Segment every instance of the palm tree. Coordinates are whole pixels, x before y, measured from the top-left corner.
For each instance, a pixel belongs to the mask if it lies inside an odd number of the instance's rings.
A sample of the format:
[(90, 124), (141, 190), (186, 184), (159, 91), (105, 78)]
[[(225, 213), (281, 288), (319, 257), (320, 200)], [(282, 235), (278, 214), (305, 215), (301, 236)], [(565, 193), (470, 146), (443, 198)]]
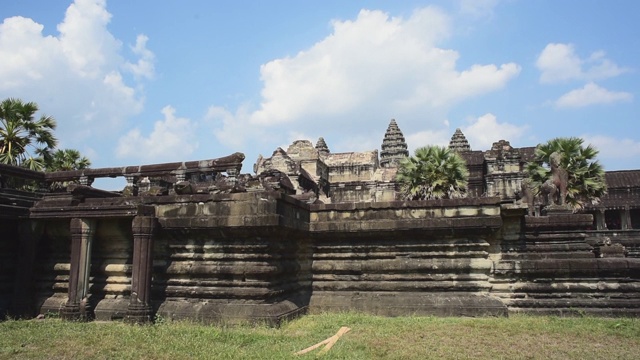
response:
[(598, 203), (601, 196), (606, 194), (606, 185), (603, 166), (596, 160), (598, 150), (590, 145), (583, 147), (583, 139), (575, 137), (555, 138), (544, 144), (540, 144), (536, 147), (534, 160), (527, 165), (526, 171), (535, 193), (539, 194), (542, 184), (550, 178), (551, 172), (549, 167), (551, 155), (556, 152), (561, 155), (560, 167), (568, 171), (568, 178), (566, 202), (576, 209), (580, 209), (587, 203)]
[(33, 170), (43, 170), (51, 151), (56, 145), (57, 141), (53, 134), (56, 124), (55, 120), (51, 117), (43, 115), (39, 120), (34, 120), (34, 115), (38, 110), (38, 105), (32, 102), (25, 103), (18, 99), (9, 98), (0, 102), (0, 163), (26, 167)]
[(88, 168), (91, 164), (90, 160), (82, 155), (78, 150), (72, 149), (59, 149), (52, 153), (46, 167), (46, 171), (62, 171), (79, 170)]
[(415, 150), (414, 156), (403, 159), (400, 164), (396, 178), (400, 184), (402, 197), (407, 200), (449, 199), (466, 197), (466, 190), (469, 174), (465, 162), (459, 154), (447, 148), (438, 146), (426, 146)]

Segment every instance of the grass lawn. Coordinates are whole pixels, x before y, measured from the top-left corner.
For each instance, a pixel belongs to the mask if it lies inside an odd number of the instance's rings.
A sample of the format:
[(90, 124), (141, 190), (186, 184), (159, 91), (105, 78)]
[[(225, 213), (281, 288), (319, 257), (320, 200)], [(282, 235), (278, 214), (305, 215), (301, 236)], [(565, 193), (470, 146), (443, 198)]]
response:
[[(462, 359), (569, 358), (640, 359), (640, 319), (608, 319), (587, 317), (573, 318), (514, 316), (507, 318), (455, 318), (409, 317), (388, 318), (352, 313), (334, 314), (308, 315), (284, 324), (279, 328), (256, 326), (207, 326), (185, 322), (170, 322), (153, 325), (128, 325), (120, 322), (98, 323), (65, 322), (58, 319), (5, 321), (0, 323), (0, 359), (275, 359), (306, 359), (320, 357), (334, 359), (402, 359), (451, 358)], [(293, 356), (295, 352), (320, 342), (335, 334), (343, 325), (351, 328), (325, 355), (319, 355), (321, 348), (300, 356)]]

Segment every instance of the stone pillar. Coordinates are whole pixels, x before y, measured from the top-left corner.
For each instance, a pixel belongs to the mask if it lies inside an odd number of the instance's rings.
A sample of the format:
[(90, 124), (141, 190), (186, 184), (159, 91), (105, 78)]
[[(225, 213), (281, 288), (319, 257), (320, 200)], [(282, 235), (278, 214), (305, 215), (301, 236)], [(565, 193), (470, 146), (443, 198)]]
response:
[(12, 315), (21, 318), (27, 318), (35, 316), (33, 270), (35, 261), (37, 245), (42, 235), (44, 226), (40, 223), (35, 221), (26, 220), (19, 223), (19, 251), (16, 266), (16, 273), (13, 296), (11, 306)]
[(605, 219), (604, 210), (602, 209), (597, 209), (594, 214), (596, 225), (597, 230), (605, 230), (607, 229)]
[(625, 207), (625, 208), (621, 210), (621, 229), (624, 230), (628, 230), (632, 228), (631, 223), (630, 211), (628, 206)]
[(72, 218), (70, 222), (71, 244), (70, 274), (69, 278), (68, 299), (62, 312), (63, 319), (79, 319), (86, 320), (87, 316), (87, 300), (89, 285), (90, 266), (91, 254), (91, 245), (95, 229), (95, 220), (79, 218)]
[(86, 186), (91, 186), (94, 180), (93, 178), (82, 175), (79, 179), (80, 184)]
[(129, 175), (125, 175), (125, 178), (127, 182), (124, 189), (123, 190), (123, 196), (137, 196), (138, 194), (138, 186), (137, 184), (138, 178), (137, 176)]
[(132, 224), (133, 240), (133, 257), (132, 280), (130, 302), (127, 312), (127, 320), (133, 322), (139, 323), (150, 322), (153, 310), (151, 304), (151, 289), (153, 254), (153, 234), (156, 224), (156, 219), (152, 216), (136, 216), (133, 220)]

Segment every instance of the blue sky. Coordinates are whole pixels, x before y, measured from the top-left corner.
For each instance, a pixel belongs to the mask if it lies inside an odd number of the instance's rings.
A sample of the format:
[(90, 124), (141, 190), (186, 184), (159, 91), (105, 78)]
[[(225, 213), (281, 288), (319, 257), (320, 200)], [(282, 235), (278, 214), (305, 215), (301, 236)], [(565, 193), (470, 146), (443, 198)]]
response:
[(600, 150), (600, 159), (607, 170), (640, 169), (640, 72), (640, 2), (575, 0), (379, 1), (110, 1), (88, 0), (66, 1), (4, 0), (0, 12), (0, 99), (14, 97), (37, 102), (45, 113), (57, 118), (60, 147), (78, 149), (92, 159), (93, 167), (102, 167), (217, 158), (240, 150), (247, 155), (242, 172), (250, 172), (258, 154), (267, 155), (299, 138), (314, 141), (323, 136), (332, 152), (378, 150), (390, 119), (395, 117), (411, 149), (428, 144), (446, 145), (457, 127), (462, 129), (474, 150), (487, 150), (493, 142), (506, 138), (515, 146), (532, 146), (558, 136), (580, 136)]

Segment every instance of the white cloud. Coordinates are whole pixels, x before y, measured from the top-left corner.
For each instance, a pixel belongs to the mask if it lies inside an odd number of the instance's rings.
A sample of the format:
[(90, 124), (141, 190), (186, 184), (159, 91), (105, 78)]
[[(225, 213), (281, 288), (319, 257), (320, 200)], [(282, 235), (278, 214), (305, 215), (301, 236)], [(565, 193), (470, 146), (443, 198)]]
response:
[(405, 129), (426, 128), (432, 123), (443, 121), (441, 116), (451, 106), (471, 97), (482, 95), (502, 88), (521, 71), (516, 63), (476, 65), (460, 70), (456, 68), (458, 52), (437, 46), (450, 35), (450, 19), (444, 12), (432, 7), (417, 9), (409, 18), (392, 17), (381, 11), (362, 10), (354, 20), (332, 21), (333, 32), (309, 48), (293, 56), (273, 60), (261, 66), (262, 98), (258, 107), (252, 110), (248, 107), (234, 111), (217, 107), (208, 118), (216, 122), (216, 137), (222, 142), (251, 143), (267, 138), (276, 143), (284, 141), (290, 128), (316, 138), (323, 135), (330, 143), (333, 134), (350, 134), (351, 138), (380, 137), (378, 126), (372, 129), (371, 121), (381, 122), (394, 117), (400, 121)]
[(557, 83), (572, 80), (579, 80), (588, 81), (599, 80), (614, 77), (630, 70), (620, 67), (610, 60), (606, 58), (604, 51), (598, 51), (591, 54), (588, 58), (584, 59), (580, 58), (575, 52), (575, 48), (572, 44), (550, 43), (544, 49), (539, 56), (536, 62), (536, 67), (541, 71), (540, 80), (541, 83)]
[(465, 135), (470, 145), (473, 150), (486, 150), (490, 149), (493, 143), (502, 140), (508, 140), (512, 145), (517, 147), (517, 143), (525, 134), (529, 128), (527, 125), (519, 126), (505, 122), (499, 123), (495, 115), (488, 113), (473, 120), (470, 125), (462, 127), (462, 131)]
[(477, 18), (488, 17), (492, 17), (494, 10), (500, 0), (459, 0), (459, 7), (462, 14)]
[(137, 36), (135, 46), (130, 47), (134, 54), (140, 57), (136, 63), (126, 62), (125, 67), (137, 77), (151, 79), (155, 76), (155, 70), (154, 61), (155, 57), (154, 53), (147, 49), (146, 44), (149, 38), (145, 35), (141, 34)]
[(141, 34), (132, 48), (133, 56), (131, 64), (122, 54), (122, 42), (114, 37), (107, 28), (111, 18), (104, 0), (77, 0), (68, 7), (63, 21), (57, 25), (58, 35), (43, 36), (44, 26), (31, 19), (20, 17), (5, 18), (0, 25), (0, 98), (15, 97), (38, 103), (41, 110), (57, 119), (59, 127), (55, 135), (69, 147), (82, 148), (86, 143), (113, 142), (113, 138), (129, 118), (142, 110), (144, 100), (142, 84), (127, 76), (129, 71), (140, 77), (150, 78), (153, 74), (153, 54), (145, 48), (146, 37)]
[(77, 0), (67, 8), (64, 21), (56, 27), (60, 33), (59, 40), (62, 51), (72, 70), (84, 77), (99, 78), (105, 72), (105, 68), (110, 68), (114, 62), (118, 61), (118, 52), (122, 44), (107, 30), (106, 26), (110, 22), (111, 16), (106, 9), (106, 0)]
[(448, 146), (450, 138), (452, 134), (448, 128), (437, 130), (429, 130), (421, 131), (407, 135), (406, 140), (410, 153), (413, 154), (414, 150), (417, 148), (430, 145), (444, 146)]
[(638, 169), (638, 159), (640, 156), (640, 142), (630, 138), (615, 138), (611, 136), (584, 134), (580, 136), (584, 140), (585, 144), (590, 144), (599, 150), (598, 159), (601, 164), (608, 164), (605, 170), (622, 169)]
[(150, 161), (154, 161), (160, 159), (164, 161), (172, 161), (183, 160), (189, 156), (199, 146), (195, 140), (196, 136), (196, 127), (190, 119), (176, 117), (174, 108), (170, 106), (165, 106), (161, 111), (165, 118), (155, 122), (153, 130), (149, 135), (145, 137), (138, 128), (131, 130), (127, 134), (120, 138), (116, 151), (117, 156), (121, 158), (125, 157)]
[(555, 103), (556, 107), (563, 108), (573, 108), (582, 107), (599, 104), (603, 105), (621, 102), (627, 102), (633, 100), (633, 95), (626, 92), (618, 92), (610, 91), (593, 83), (588, 83), (582, 88), (573, 90), (561, 96)]

